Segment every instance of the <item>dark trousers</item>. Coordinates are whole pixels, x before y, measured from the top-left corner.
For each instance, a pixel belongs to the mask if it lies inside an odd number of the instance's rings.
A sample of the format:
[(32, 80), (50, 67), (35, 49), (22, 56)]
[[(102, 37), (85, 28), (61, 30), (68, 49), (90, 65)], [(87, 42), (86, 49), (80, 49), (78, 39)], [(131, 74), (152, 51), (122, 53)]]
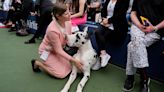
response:
[(8, 13), (8, 11), (6, 11), (0, 10), (0, 22), (2, 22), (6, 21)]
[(105, 50), (106, 48), (107, 42), (112, 38), (113, 30), (108, 29), (107, 27), (101, 26), (100, 30), (96, 30), (95, 35), (98, 47), (100, 50)]
[(39, 21), (38, 25), (38, 29), (32, 38), (32, 40), (35, 40), (35, 38), (38, 38), (42, 35), (44, 37), (47, 27), (50, 23), (52, 20), (52, 16), (50, 11), (48, 11), (44, 12), (42, 15), (41, 13), (38, 23)]
[(98, 47), (100, 51), (102, 50), (106, 50), (106, 48), (109, 43), (115, 46), (120, 46), (120, 43), (121, 45), (124, 41), (126, 37), (127, 33), (128, 32), (125, 32), (121, 30), (122, 31), (108, 29), (108, 28), (101, 25), (100, 26), (99, 30), (96, 30), (95, 33), (96, 40)]
[(11, 22), (12, 18), (12, 15), (13, 17), (14, 11), (13, 10), (9, 10), (8, 13), (6, 20), (6, 22), (9, 22), (9, 19)]

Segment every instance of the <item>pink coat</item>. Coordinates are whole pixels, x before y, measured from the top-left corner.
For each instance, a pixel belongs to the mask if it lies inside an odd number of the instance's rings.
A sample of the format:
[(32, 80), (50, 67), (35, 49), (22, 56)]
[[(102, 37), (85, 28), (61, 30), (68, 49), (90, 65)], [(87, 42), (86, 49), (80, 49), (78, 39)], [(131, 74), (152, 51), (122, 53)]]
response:
[[(47, 47), (47, 46), (51, 45), (52, 46), (52, 50), (50, 51), (50, 55), (49, 55), (47, 60), (43, 63), (50, 69), (48, 70), (52, 71), (57, 78), (63, 78), (67, 76), (71, 71), (71, 65), (70, 61), (72, 57), (63, 50), (63, 46), (65, 46), (66, 42), (65, 38), (63, 34), (58, 27), (55, 20), (53, 20), (49, 25), (47, 28), (47, 30), (44, 38), (41, 44), (40, 45), (39, 50), (39, 54), (41, 54)], [(71, 22), (66, 22), (66, 32), (69, 34), (71, 34)]]

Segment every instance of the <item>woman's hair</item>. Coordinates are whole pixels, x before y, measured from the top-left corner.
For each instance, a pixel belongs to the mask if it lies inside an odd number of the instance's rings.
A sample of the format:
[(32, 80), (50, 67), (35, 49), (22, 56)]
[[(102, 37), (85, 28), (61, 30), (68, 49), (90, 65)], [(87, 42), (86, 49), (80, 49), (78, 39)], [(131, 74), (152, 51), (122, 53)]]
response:
[(72, 9), (76, 9), (75, 10), (76, 13), (79, 12), (79, 0), (72, 0)]
[[(70, 8), (75, 9), (75, 13), (78, 13), (79, 11), (79, 5), (80, 7), (79, 2), (81, 1), (77, 0), (72, 0), (72, 7)], [(86, 11), (87, 7), (87, 3), (85, 3), (84, 8), (84, 13)], [(88, 1), (89, 0), (87, 0), (87, 1)]]
[(60, 16), (65, 13), (63, 12), (66, 12), (67, 8), (65, 4), (61, 3), (55, 3), (53, 9), (52, 14), (53, 12), (53, 16), (57, 19), (57, 16), (56, 15)]

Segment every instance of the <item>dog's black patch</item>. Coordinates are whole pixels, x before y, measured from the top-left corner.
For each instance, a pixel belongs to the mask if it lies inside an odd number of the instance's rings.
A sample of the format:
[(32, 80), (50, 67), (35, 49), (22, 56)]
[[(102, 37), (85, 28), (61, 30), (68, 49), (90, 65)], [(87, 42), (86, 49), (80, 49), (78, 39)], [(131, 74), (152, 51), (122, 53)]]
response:
[(81, 83), (80, 85), (81, 89), (83, 87)]
[(71, 73), (71, 75), (74, 75), (74, 73)]
[(77, 43), (78, 42), (77, 38), (75, 42)]
[(80, 39), (80, 37), (77, 33), (76, 35), (76, 38), (79, 39)]
[(88, 74), (87, 76), (88, 80), (90, 76)]

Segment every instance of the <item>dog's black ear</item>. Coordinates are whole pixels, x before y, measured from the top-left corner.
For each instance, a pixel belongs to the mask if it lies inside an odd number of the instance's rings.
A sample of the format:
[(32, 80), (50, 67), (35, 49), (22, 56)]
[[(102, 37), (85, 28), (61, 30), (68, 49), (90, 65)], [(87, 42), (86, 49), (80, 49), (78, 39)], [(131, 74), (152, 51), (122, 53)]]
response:
[(87, 33), (88, 31), (88, 26), (84, 27), (84, 30), (83, 31)]
[(85, 39), (90, 39), (91, 35), (93, 34), (87, 31), (87, 35), (86, 35)]

